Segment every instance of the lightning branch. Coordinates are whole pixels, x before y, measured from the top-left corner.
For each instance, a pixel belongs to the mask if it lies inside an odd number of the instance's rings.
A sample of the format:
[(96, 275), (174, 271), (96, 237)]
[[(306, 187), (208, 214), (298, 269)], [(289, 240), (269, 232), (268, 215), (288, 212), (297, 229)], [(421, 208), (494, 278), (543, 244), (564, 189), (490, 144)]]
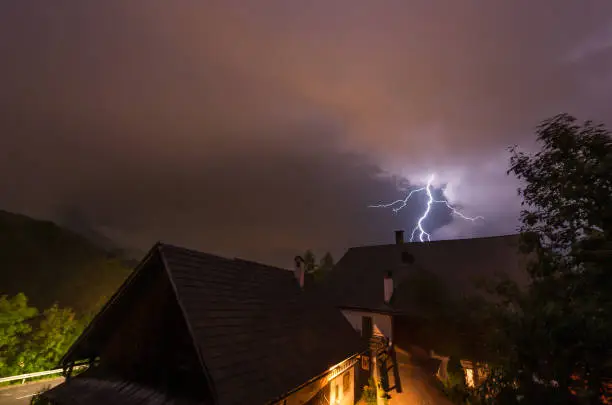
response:
[(404, 199), (399, 199), (391, 202), (368, 206), (371, 208), (391, 208), (394, 214), (396, 214), (401, 210), (406, 207), (408, 202), (415, 194), (425, 192), (428, 198), (424, 213), (419, 218), (415, 226), (412, 231), (410, 241), (413, 242), (417, 234), (419, 242), (431, 241), (431, 236), (423, 227), (423, 222), (428, 218), (433, 204), (443, 204), (455, 215), (465, 220), (468, 220), (473, 222), (479, 219), (484, 220), (483, 216), (470, 217), (466, 216), (451, 205), (449, 201), (445, 200), (436, 200), (433, 195), (431, 188), (435, 176), (432, 174), (429, 178), (426, 185), (423, 187), (410, 191)]

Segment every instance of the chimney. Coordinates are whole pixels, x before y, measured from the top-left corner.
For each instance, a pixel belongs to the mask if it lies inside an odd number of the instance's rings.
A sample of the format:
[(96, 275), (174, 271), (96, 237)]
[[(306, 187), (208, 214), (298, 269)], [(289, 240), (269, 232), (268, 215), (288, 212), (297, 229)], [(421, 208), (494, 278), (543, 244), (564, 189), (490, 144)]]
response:
[(395, 243), (399, 245), (404, 243), (404, 231), (402, 230), (396, 230), (395, 233)]
[(385, 274), (384, 279), (384, 301), (387, 305), (389, 303), (393, 294), (393, 287), (394, 287), (393, 283), (392, 272), (391, 273), (390, 271)]
[(294, 260), (295, 266), (294, 270), (294, 274), (299, 283), (300, 287), (303, 288), (304, 286), (304, 270), (303, 266), (304, 260), (301, 256), (295, 256)]

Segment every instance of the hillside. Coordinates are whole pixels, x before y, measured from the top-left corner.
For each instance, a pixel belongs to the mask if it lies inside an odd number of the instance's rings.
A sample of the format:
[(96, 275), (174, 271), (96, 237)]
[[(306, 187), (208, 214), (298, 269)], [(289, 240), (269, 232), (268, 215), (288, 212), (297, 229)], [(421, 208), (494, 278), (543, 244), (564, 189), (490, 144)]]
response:
[(56, 302), (60, 305), (72, 307), (78, 312), (88, 311), (112, 294), (130, 272), (131, 263), (95, 245), (84, 237), (48, 221), (37, 220), (21, 215), (0, 210), (0, 295), (22, 292), (28, 296), (30, 303), (42, 310)]

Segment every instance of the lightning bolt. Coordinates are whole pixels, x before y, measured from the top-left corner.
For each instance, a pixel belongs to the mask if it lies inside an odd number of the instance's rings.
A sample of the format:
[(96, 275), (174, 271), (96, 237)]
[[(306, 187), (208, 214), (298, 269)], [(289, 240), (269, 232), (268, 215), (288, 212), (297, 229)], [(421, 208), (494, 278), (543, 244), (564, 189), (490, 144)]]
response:
[(416, 193), (425, 192), (428, 198), (426, 208), (422, 216), (420, 217), (412, 231), (410, 241), (413, 242), (416, 234), (418, 233), (418, 238), (420, 242), (431, 241), (431, 236), (423, 227), (423, 222), (428, 216), (431, 210), (432, 205), (437, 203), (446, 205), (446, 206), (453, 214), (458, 216), (463, 219), (471, 221), (475, 221), (479, 219), (484, 220), (483, 216), (470, 217), (466, 216), (455, 208), (446, 200), (436, 200), (433, 196), (431, 188), (435, 175), (433, 173), (428, 180), (426, 186), (413, 190), (403, 199), (399, 199), (389, 203), (370, 205), (369, 208), (391, 208), (395, 215), (402, 209), (406, 207), (409, 200)]

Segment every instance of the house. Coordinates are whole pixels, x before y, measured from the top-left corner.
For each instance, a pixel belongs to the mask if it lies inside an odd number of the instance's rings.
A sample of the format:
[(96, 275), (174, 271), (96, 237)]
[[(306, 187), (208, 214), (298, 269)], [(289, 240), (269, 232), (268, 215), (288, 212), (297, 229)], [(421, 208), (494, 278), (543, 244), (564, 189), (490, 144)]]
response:
[[(295, 272), (238, 259), (229, 259), (160, 243), (155, 245), (131, 275), (95, 318), (62, 359), (67, 381), (42, 395), (56, 405), (99, 404), (208, 404), (212, 405), (265, 404), (282, 405), (330, 403), (352, 405), (356, 398), (356, 376), (359, 372), (360, 356), (367, 346), (337, 309), (332, 308), (299, 286), (303, 277), (298, 267)], [(86, 371), (75, 375), (73, 368), (80, 364), (88, 365)]]
[[(431, 315), (439, 301), (452, 297), (467, 296), (478, 293), (477, 283), (485, 279), (509, 277), (524, 286), (529, 280), (526, 270), (527, 258), (519, 252), (519, 236), (515, 235), (495, 237), (411, 243), (405, 243), (403, 231), (396, 231), (394, 244), (350, 248), (339, 261), (319, 288), (363, 336), (382, 336), (391, 344), (406, 348), (415, 344), (442, 360), (447, 359), (443, 355), (453, 337), (445, 329), (444, 325), (436, 325)], [(478, 378), (472, 370), (467, 370), (467, 378)]]

